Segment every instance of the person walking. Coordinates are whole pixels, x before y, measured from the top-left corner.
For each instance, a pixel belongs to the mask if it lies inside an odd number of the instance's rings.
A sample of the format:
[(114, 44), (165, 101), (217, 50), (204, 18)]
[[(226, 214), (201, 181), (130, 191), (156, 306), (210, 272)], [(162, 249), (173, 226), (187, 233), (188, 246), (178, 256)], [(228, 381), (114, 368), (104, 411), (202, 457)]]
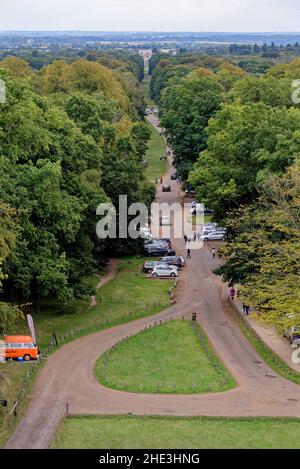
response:
[(187, 259), (191, 259), (191, 251), (188, 247), (187, 252)]
[(212, 245), (212, 250), (211, 251), (213, 259), (215, 259), (217, 251), (215, 247), (213, 246)]
[(194, 239), (193, 237), (195, 243), (197, 238), (196, 232), (194, 235)]
[(250, 312), (250, 306), (249, 305), (245, 305), (245, 314), (248, 316)]

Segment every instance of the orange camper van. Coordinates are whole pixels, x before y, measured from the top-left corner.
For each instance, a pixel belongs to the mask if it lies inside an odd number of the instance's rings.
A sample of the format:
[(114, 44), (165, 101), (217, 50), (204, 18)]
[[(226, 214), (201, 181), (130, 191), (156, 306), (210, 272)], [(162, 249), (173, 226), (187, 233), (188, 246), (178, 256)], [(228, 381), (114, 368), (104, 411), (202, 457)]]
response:
[(4, 347), (5, 351), (4, 350), (4, 355), (5, 359), (22, 359), (25, 361), (29, 361), (33, 359), (38, 359), (40, 352), (38, 347), (35, 345), (31, 336), (5, 336), (4, 340), (0, 346)]

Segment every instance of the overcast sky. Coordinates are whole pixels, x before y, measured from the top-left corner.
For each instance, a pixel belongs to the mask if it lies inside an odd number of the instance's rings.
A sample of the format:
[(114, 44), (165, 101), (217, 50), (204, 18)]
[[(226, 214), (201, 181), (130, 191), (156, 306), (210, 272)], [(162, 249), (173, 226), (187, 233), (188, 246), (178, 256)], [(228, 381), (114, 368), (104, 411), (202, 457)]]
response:
[(300, 0), (0, 0), (0, 30), (67, 30), (120, 31), (223, 31), (292, 31), (296, 32), (300, 30)]

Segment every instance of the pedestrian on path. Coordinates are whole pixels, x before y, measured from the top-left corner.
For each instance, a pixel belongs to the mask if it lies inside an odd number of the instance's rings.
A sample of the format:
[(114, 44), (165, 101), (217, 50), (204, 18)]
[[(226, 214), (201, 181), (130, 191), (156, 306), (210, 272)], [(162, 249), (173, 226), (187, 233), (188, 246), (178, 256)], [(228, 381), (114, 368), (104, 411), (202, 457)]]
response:
[(211, 251), (213, 259), (215, 259), (217, 251), (215, 247), (213, 246), (212, 245), (212, 250)]
[(191, 251), (188, 247), (187, 252), (187, 259), (191, 259)]
[(194, 242), (196, 242), (197, 236), (195, 232), (194, 237)]
[(243, 313), (248, 316), (250, 312), (250, 306), (243, 303)]

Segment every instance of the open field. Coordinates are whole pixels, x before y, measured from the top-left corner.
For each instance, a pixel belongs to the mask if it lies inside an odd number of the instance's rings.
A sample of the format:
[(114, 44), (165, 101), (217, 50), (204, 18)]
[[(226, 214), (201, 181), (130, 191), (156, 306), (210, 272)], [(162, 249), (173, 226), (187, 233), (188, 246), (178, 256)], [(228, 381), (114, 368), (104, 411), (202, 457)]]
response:
[(101, 383), (108, 387), (133, 392), (156, 393), (173, 393), (184, 394), (206, 392), (215, 392), (224, 391), (234, 387), (235, 383), (233, 379), (213, 354), (205, 336), (201, 332), (201, 344), (190, 321), (177, 320), (162, 324), (148, 330), (141, 332), (130, 338), (111, 351), (108, 357), (104, 354), (97, 363), (96, 374)]
[(300, 420), (294, 419), (238, 418), (234, 419), (226, 418), (192, 417), (165, 417), (121, 416), (95, 417), (88, 416), (86, 417), (70, 417), (65, 420), (60, 427), (52, 446), (54, 448), (112, 449), (116, 448), (129, 449), (137, 448), (144, 449), (164, 449), (171, 448), (179, 449), (244, 448), (269, 448), (300, 449)]

